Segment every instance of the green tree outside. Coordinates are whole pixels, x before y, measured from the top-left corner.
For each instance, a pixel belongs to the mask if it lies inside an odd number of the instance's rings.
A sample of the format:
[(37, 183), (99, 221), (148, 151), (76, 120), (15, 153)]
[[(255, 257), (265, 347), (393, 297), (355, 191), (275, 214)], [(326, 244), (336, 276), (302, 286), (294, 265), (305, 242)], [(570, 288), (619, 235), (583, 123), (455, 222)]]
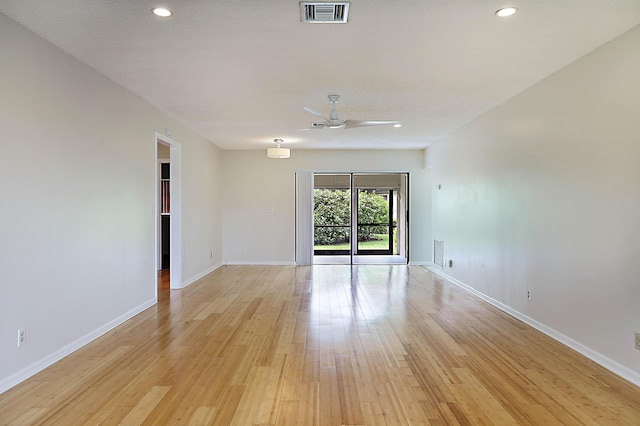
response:
[[(336, 189), (314, 189), (314, 196), (314, 241), (314, 245), (330, 245), (348, 242), (350, 237), (350, 219), (351, 215), (350, 208), (351, 195), (350, 190)], [(389, 219), (388, 201), (382, 196), (372, 192), (360, 191), (359, 196), (359, 207), (358, 211), (359, 223), (388, 223)], [(367, 226), (358, 228), (358, 241), (366, 241), (374, 239), (376, 234), (383, 234), (388, 231), (386, 226)], [(318, 227), (318, 225), (337, 225), (340, 227)]]

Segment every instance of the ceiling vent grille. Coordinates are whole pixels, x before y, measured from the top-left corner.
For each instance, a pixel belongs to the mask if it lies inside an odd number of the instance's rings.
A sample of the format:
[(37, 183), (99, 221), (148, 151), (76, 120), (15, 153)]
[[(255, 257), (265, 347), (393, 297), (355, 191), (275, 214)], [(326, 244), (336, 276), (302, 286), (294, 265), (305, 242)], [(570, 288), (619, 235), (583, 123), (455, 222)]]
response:
[(301, 20), (305, 23), (347, 23), (350, 2), (300, 2), (301, 12)]

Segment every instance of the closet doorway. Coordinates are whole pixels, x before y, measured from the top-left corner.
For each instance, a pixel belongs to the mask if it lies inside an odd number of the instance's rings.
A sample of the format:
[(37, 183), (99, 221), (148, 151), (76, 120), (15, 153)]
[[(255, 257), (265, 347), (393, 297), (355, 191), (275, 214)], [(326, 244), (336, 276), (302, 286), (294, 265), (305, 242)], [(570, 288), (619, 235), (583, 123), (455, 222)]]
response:
[(314, 173), (313, 221), (314, 235), (314, 264), (408, 264), (408, 173)]

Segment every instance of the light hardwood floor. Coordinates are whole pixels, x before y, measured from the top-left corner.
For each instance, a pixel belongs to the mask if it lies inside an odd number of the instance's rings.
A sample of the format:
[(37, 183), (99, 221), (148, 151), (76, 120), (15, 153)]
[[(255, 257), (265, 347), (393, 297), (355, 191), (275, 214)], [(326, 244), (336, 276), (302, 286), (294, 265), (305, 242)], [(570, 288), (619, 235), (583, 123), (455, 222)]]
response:
[(576, 353), (420, 267), (371, 265), (359, 266), (332, 265), (307, 267), (225, 266), (182, 291), (161, 291), (159, 304), (0, 396), (0, 424), (87, 425), (98, 424), (337, 425), (393, 425), (416, 424), (453, 425), (515, 424), (532, 425), (640, 425), (640, 390)]

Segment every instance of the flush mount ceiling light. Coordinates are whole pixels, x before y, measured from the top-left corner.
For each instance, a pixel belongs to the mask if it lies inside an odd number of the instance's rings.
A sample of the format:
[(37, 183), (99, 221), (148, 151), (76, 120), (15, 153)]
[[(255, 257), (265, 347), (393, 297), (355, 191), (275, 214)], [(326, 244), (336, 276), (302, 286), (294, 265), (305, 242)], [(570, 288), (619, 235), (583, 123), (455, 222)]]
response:
[(290, 149), (288, 148), (282, 148), (281, 145), (284, 141), (281, 139), (274, 139), (274, 143), (276, 143), (278, 147), (274, 148), (268, 148), (267, 151), (267, 156), (270, 158), (280, 159), (283, 158), (289, 158), (290, 156)]
[(173, 12), (170, 10), (166, 8), (162, 7), (156, 7), (151, 10), (154, 15), (159, 17), (166, 18), (172, 16)]
[(503, 8), (496, 11), (495, 14), (500, 17), (506, 17), (514, 15), (517, 11), (518, 9), (514, 7), (505, 7), (507, 8)]

